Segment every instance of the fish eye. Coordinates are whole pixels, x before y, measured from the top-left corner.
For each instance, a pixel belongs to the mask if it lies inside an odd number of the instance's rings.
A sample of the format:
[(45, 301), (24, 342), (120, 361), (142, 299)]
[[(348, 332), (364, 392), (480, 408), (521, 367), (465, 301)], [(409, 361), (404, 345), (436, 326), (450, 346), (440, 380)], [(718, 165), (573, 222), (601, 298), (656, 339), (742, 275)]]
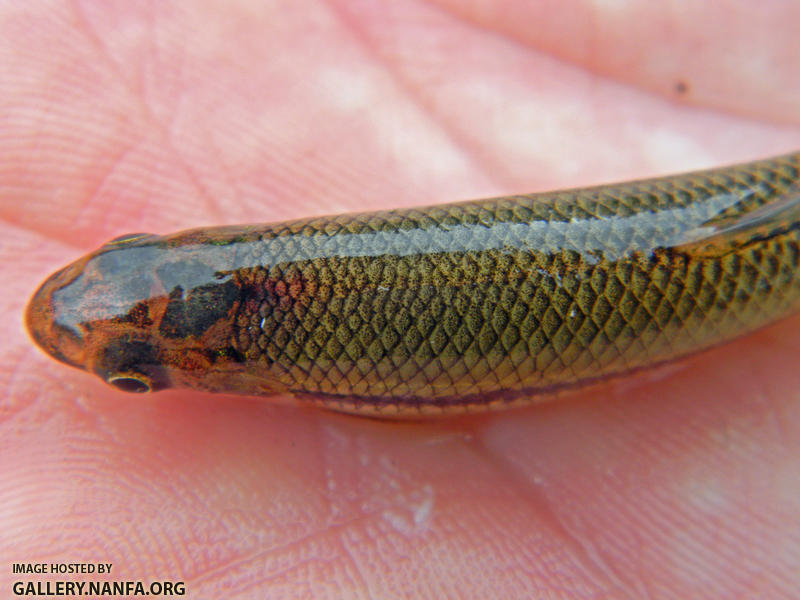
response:
[(152, 391), (152, 383), (148, 377), (138, 373), (117, 373), (111, 375), (106, 379), (107, 383), (119, 390), (130, 393), (146, 393)]
[(149, 233), (131, 233), (129, 234), (125, 234), (114, 238), (108, 241), (105, 245), (114, 245), (127, 243), (147, 237), (153, 235)]

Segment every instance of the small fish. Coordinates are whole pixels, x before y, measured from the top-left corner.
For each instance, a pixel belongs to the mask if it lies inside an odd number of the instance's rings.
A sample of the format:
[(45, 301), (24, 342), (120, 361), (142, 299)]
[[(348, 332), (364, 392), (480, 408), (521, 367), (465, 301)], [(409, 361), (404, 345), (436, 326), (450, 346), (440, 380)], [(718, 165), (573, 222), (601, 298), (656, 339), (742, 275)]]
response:
[(149, 392), (173, 387), (253, 395), (289, 395), (324, 407), (358, 414), (393, 416), (466, 412), (535, 402), (546, 393), (657, 364), (719, 344), (787, 316), (800, 308), (800, 152), (731, 167), (611, 185), (415, 208), (312, 218), (281, 223), (197, 229), (164, 236), (133, 234), (118, 238), (49, 277), (27, 306), (26, 325), (36, 343), (55, 359), (93, 373), (120, 391)]

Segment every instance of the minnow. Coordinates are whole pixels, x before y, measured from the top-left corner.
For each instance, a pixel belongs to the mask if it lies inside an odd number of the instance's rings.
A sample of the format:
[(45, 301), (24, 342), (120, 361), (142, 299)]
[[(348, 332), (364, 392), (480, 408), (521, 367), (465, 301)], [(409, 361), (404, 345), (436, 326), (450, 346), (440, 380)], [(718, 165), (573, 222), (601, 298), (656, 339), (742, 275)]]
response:
[(135, 234), (118, 238), (52, 275), (37, 291), (27, 307), (26, 324), (35, 342), (55, 359), (93, 373), (119, 390), (144, 393), (173, 387), (263, 396), (288, 395), (329, 408), (360, 414), (396, 416), (472, 411), (535, 402), (544, 394), (662, 363), (727, 341), (790, 315), (800, 307), (798, 248), (800, 240), (800, 152), (724, 168), (617, 184), (415, 208), (310, 218), (281, 223), (196, 229), (165, 236)]

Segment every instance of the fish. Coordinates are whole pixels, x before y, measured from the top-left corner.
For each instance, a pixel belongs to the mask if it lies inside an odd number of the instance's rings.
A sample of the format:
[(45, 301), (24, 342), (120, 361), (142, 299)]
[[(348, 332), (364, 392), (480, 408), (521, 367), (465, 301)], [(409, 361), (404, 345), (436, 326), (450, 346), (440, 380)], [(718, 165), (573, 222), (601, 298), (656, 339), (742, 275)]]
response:
[(131, 234), (116, 238), (50, 276), (33, 295), (24, 314), (27, 328), (36, 344), (54, 359), (94, 374), (118, 390), (141, 393), (176, 388), (271, 397), (293, 397), (298, 402), (359, 415), (391, 417), (468, 413), (534, 403), (554, 392), (620, 376), (710, 348), (787, 317), (800, 308), (800, 151), (777, 157), (708, 170), (591, 187), (410, 208), (307, 218), (277, 223), (200, 228), (167, 235)]

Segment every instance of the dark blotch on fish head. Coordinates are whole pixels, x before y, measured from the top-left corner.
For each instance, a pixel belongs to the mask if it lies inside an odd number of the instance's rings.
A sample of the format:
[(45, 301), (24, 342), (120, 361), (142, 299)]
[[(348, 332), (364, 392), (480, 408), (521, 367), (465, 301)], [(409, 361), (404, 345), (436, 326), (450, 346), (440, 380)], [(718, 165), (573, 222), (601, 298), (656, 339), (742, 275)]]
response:
[(26, 311), (26, 325), (32, 337), (41, 348), (58, 360), (96, 374), (116, 389), (141, 393), (198, 381), (223, 357), (230, 357), (227, 319), (238, 299), (238, 289), (235, 282), (208, 263), (220, 257), (204, 255), (202, 247), (173, 247), (161, 238), (143, 233), (114, 239), (97, 251), (73, 263), (49, 277), (33, 296)]

